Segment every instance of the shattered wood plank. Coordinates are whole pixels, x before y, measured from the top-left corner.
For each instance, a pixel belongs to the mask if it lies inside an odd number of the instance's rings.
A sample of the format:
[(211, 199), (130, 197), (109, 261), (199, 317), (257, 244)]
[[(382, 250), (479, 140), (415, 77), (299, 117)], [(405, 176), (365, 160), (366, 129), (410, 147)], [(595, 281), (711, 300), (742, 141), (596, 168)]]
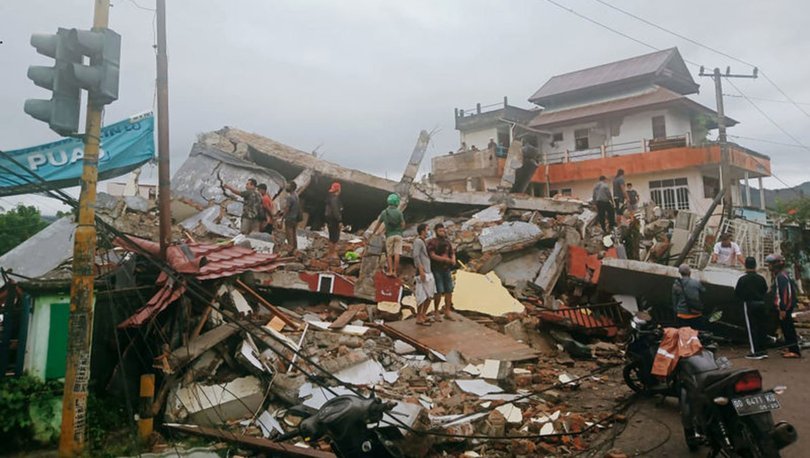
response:
[(295, 329), (299, 329), (299, 324), (291, 319), (275, 306), (270, 303), (255, 291), (242, 281), (237, 279), (235, 282), (241, 289), (254, 297), (259, 303), (276, 316), (280, 318), (286, 324)]
[(337, 318), (329, 327), (331, 329), (339, 329), (344, 327), (349, 324), (360, 311), (365, 310), (365, 305), (359, 304), (352, 305)]
[(171, 373), (175, 372), (204, 353), (206, 351), (233, 335), (239, 330), (239, 325), (232, 323), (226, 323), (191, 340), (188, 345), (176, 349), (169, 354), (167, 360), (169, 366), (165, 368), (162, 363), (158, 367), (167, 373)]
[(337, 456), (332, 453), (309, 448), (299, 447), (282, 443), (278, 443), (267, 439), (229, 432), (210, 427), (191, 425), (185, 425), (170, 423), (164, 423), (163, 426), (176, 431), (189, 434), (216, 439), (237, 444), (255, 450), (270, 452), (272, 456), (299, 457), (322, 458), (334, 458)]

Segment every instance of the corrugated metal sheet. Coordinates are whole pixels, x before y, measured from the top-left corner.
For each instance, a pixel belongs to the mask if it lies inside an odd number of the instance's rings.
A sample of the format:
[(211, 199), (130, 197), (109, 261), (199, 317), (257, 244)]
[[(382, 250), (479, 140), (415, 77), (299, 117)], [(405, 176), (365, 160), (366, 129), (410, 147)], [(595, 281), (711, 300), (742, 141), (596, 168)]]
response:
[(670, 60), (675, 54), (679, 60), (680, 55), (675, 47), (665, 50), (597, 66), (561, 75), (554, 76), (532, 95), (529, 100), (541, 105), (543, 100), (550, 97), (583, 89), (607, 84), (658, 73)]

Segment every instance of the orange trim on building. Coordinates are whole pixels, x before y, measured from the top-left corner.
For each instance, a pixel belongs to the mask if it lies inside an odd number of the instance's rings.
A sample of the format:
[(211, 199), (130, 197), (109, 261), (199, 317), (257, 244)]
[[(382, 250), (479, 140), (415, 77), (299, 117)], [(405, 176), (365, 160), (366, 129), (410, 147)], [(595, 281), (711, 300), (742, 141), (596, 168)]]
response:
[[(720, 149), (719, 144), (701, 147), (684, 147), (571, 162), (548, 165), (548, 178), (550, 183), (563, 183), (598, 179), (600, 175), (611, 176), (620, 168), (628, 175), (638, 175), (669, 170), (678, 170), (720, 163)], [(752, 172), (757, 176), (770, 176), (770, 160), (756, 157), (741, 149), (729, 145), (732, 165), (746, 171)], [(532, 177), (532, 182), (546, 183), (546, 169), (541, 165)]]

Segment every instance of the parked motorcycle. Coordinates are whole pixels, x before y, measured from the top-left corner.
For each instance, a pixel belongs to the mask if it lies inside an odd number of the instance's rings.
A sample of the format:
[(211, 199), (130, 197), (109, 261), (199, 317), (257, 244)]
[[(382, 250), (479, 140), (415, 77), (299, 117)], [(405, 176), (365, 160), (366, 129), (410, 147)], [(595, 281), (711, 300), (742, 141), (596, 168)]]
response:
[(636, 317), (631, 322), (631, 327), (625, 353), (626, 359), (623, 373), (626, 384), (636, 392), (644, 394), (659, 394), (678, 398), (685, 438), (689, 449), (694, 451), (704, 444), (710, 447), (712, 456), (763, 458), (779, 456), (779, 450), (796, 441), (797, 435), (795, 428), (787, 422), (774, 423), (771, 412), (780, 406), (776, 396), (784, 391), (785, 387), (777, 387), (763, 392), (761, 375), (758, 370), (752, 369), (733, 370), (729, 361), (725, 358), (715, 359), (713, 337), (705, 332), (699, 334), (704, 350), (693, 356), (680, 359), (676, 367), (666, 380), (661, 380), (651, 374), (653, 362), (663, 335), (662, 329)]
[(343, 395), (329, 400), (318, 410), (302, 405), (295, 406), (289, 409), (287, 414), (303, 418), (296, 429), (282, 435), (274, 440), (279, 441), (287, 440), (299, 436), (310, 442), (314, 442), (325, 436), (329, 439), (334, 453), (339, 457), (390, 458), (399, 458), (403, 455), (396, 445), (395, 440), (402, 437), (396, 426), (381, 426), (369, 427), (373, 423), (379, 423), (385, 413), (390, 411), (396, 406), (395, 402), (383, 402), (377, 397), (366, 398), (350, 395)]
[(681, 360), (678, 365), (676, 385), (679, 391), (679, 403), (686, 442), (690, 450), (697, 450), (702, 443), (710, 447), (710, 456), (738, 457), (779, 457), (779, 450), (796, 441), (797, 433), (794, 427), (786, 422), (774, 423), (771, 411), (781, 408), (776, 395), (783, 393), (786, 387), (776, 387), (771, 390), (763, 390), (761, 374), (757, 369), (731, 369), (729, 364), (724, 367), (718, 365), (712, 352), (704, 349), (701, 353)]

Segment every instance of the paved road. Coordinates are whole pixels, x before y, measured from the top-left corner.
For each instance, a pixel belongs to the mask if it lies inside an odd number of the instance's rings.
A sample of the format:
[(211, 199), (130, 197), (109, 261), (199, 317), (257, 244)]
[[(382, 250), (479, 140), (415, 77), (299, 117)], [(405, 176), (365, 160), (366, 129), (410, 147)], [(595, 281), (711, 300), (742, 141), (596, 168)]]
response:
[[(735, 367), (750, 367), (759, 369), (762, 373), (764, 386), (786, 385), (789, 389), (779, 398), (782, 408), (774, 413), (775, 421), (788, 421), (797, 428), (799, 438), (797, 442), (782, 450), (782, 456), (788, 458), (797, 458), (810, 456), (810, 357), (806, 354), (803, 360), (786, 360), (774, 352), (769, 359), (758, 361), (750, 361), (740, 358), (745, 353), (742, 349), (721, 350), (720, 354), (731, 358)], [(629, 455), (647, 453), (644, 455), (658, 457), (705, 456), (709, 449), (703, 448), (695, 454), (690, 454), (685, 444), (676, 399), (670, 398), (665, 400), (648, 398), (637, 402), (628, 412), (628, 423), (626, 428), (617, 438), (615, 446)]]

